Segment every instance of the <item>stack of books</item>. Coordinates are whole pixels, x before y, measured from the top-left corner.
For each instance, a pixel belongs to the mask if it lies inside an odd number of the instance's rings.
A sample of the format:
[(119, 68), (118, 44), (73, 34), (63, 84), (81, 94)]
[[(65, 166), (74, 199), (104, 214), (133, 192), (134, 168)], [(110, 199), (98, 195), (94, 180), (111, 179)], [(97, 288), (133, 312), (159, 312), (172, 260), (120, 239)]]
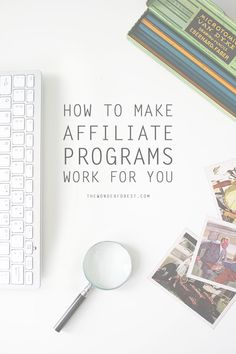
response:
[(128, 37), (136, 44), (156, 59), (166, 65), (176, 74), (185, 80), (235, 118), (236, 116), (236, 23), (231, 19), (218, 7), (212, 1), (202, 0), (149, 0), (147, 4), (147, 10), (130, 31)]

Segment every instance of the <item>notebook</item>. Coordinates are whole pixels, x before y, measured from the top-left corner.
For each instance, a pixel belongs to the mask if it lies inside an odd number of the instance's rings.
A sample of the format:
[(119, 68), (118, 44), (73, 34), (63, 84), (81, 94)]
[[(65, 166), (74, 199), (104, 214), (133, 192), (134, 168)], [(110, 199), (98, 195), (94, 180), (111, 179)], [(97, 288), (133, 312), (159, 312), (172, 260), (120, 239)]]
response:
[[(189, 83), (213, 102), (223, 109), (233, 117), (236, 117), (236, 31), (235, 24), (221, 11), (210, 3), (203, 2), (209, 6), (203, 5), (199, 0), (183, 0), (179, 1), (173, 0), (153, 0), (148, 2), (149, 7), (142, 17), (138, 21), (131, 30), (128, 35), (131, 40), (154, 58), (163, 63), (176, 74)], [(221, 49), (221, 54), (216, 50), (217, 44)], [(226, 39), (218, 38), (220, 32)], [(205, 33), (203, 37), (203, 26)], [(212, 17), (214, 15), (217, 20)]]

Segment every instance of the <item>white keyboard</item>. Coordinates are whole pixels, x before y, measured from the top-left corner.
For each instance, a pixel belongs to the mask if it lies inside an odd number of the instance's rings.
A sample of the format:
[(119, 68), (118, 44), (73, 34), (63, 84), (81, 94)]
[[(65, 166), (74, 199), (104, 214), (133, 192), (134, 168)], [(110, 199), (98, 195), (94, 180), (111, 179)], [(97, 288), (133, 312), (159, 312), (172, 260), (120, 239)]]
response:
[(41, 110), (41, 72), (14, 72), (0, 73), (0, 288), (34, 288), (40, 286), (40, 132)]

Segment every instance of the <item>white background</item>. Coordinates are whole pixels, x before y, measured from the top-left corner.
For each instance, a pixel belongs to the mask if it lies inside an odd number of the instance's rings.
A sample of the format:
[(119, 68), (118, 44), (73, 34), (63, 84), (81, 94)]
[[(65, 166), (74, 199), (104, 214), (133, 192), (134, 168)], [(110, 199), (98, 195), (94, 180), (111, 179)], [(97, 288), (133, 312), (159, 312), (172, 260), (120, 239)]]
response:
[[(111, 354), (171, 354), (230, 353), (235, 350), (234, 338), (236, 318), (236, 306), (232, 307), (214, 331), (177, 300), (149, 281), (147, 277), (186, 226), (199, 235), (206, 216), (218, 217), (203, 168), (210, 164), (235, 157), (235, 122), (184, 83), (129, 42), (126, 38), (126, 33), (145, 10), (145, 0), (94, 1), (56, 0), (27, 1), (9, 0), (0, 2), (0, 39), (1, 47), (0, 64), (1, 70), (40, 69), (43, 73), (43, 131), (42, 135), (43, 187), (43, 243), (42, 288), (34, 292), (0, 291), (0, 353), (5, 354), (50, 354), (54, 353)], [(62, 138), (65, 125), (62, 114), (63, 103), (104, 102), (136, 102), (156, 103), (173, 102), (175, 109), (175, 182), (171, 185), (138, 185), (138, 191), (149, 191), (153, 194), (151, 200), (121, 201), (87, 200), (84, 193), (90, 188), (81, 184), (68, 186), (63, 184), (61, 174), (63, 167), (63, 149)], [(86, 284), (81, 267), (82, 258), (90, 244), (103, 239), (113, 239), (124, 243), (132, 253), (134, 261), (134, 272), (130, 280), (123, 288), (110, 292), (94, 291), (60, 335), (53, 331), (53, 325), (81, 288)], [(221, 4), (232, 17), (236, 18), (235, 0), (221, 0)], [(101, 184), (103, 190), (107, 187)]]

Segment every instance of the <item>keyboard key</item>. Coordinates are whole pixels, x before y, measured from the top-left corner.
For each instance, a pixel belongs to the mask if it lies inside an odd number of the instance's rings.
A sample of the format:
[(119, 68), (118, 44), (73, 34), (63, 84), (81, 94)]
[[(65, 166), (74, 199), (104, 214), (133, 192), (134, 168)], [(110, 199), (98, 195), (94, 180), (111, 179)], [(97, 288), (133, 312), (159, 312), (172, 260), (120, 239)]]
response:
[(8, 242), (1, 242), (0, 245), (0, 255), (8, 255), (10, 250), (10, 247)]
[(17, 88), (23, 88), (25, 85), (25, 76), (23, 75), (15, 75), (13, 78), (13, 86)]
[(25, 213), (25, 222), (29, 224), (31, 224), (33, 221), (33, 211), (31, 210), (26, 210)]
[(32, 74), (28, 75), (27, 74), (26, 83), (27, 87), (32, 88), (34, 87), (34, 75), (30, 75)]
[(10, 150), (10, 140), (0, 140), (0, 152), (9, 152)]
[(12, 111), (13, 111), (13, 115), (16, 116), (24, 116), (25, 112), (25, 105), (21, 103), (17, 104), (13, 104)]
[(10, 200), (8, 199), (2, 199), (1, 197), (0, 202), (0, 210), (3, 211), (8, 211), (10, 206)]
[(26, 93), (26, 101), (29, 102), (29, 103), (34, 101), (34, 91), (32, 90), (27, 90)]
[(11, 236), (11, 248), (23, 248), (24, 244), (24, 240), (23, 236), (19, 235), (15, 235)]
[(30, 194), (29, 194), (25, 196), (25, 206), (28, 208), (32, 208), (33, 206), (33, 196)]
[(0, 155), (0, 167), (9, 167), (10, 165), (10, 155)]
[(11, 166), (12, 172), (12, 173), (17, 174), (23, 174), (24, 172), (24, 163), (22, 162), (12, 162)]
[(5, 75), (7, 76), (3, 75), (5, 76), (0, 76), (0, 94), (3, 95), (9, 95), (11, 94), (12, 86), (12, 80), (10, 75)]
[(7, 112), (0, 112), (0, 124), (9, 124), (11, 121), (11, 114), (8, 110)]
[(12, 221), (11, 222), (11, 229), (13, 233), (23, 233), (24, 229), (23, 221), (14, 220)]
[(25, 251), (27, 255), (34, 253), (33, 252), (33, 243), (30, 241), (26, 241), (25, 244)]
[(12, 206), (11, 209), (11, 217), (14, 218), (23, 218), (24, 216), (24, 210), (23, 206), (19, 206), (20, 205), (16, 206)]
[(25, 128), (25, 119), (23, 118), (13, 118), (12, 123), (12, 129), (15, 130), (24, 130)]
[(14, 90), (13, 93), (13, 101), (16, 102), (24, 102), (25, 97), (25, 93), (24, 90)]
[(23, 191), (12, 191), (11, 195), (12, 197), (12, 203), (15, 204), (22, 204), (24, 201), (24, 195)]
[(23, 189), (24, 187), (24, 177), (22, 176), (13, 176), (11, 180), (11, 187), (15, 189)]
[(22, 145), (24, 144), (25, 136), (24, 138), (24, 133), (13, 133), (12, 136), (12, 144), (15, 145)]
[(9, 238), (9, 228), (0, 228), (0, 240), (8, 240)]
[(9, 213), (4, 213), (0, 212), (0, 226), (8, 226), (9, 224), (10, 216), (9, 218)]
[(10, 266), (10, 262), (8, 257), (0, 257), (0, 271), (4, 270), (8, 270)]
[(9, 225), (9, 219), (10, 221), (9, 213), (0, 213), (0, 226), (5, 226)]
[(29, 117), (30, 118), (34, 116), (34, 106), (32, 105), (27, 104), (26, 107), (26, 117)]
[(10, 138), (11, 134), (11, 130), (10, 126), (0, 126), (0, 138)]
[(31, 149), (27, 149), (26, 152), (26, 162), (30, 162), (29, 163), (33, 162), (33, 150)]
[(12, 158), (16, 160), (20, 160), (24, 159), (24, 147), (13, 147), (12, 150)]
[(26, 169), (25, 173), (26, 177), (31, 178), (33, 177), (33, 165), (29, 164), (26, 165)]
[(25, 185), (25, 192), (28, 193), (32, 193), (33, 191), (33, 182), (30, 178), (29, 180), (26, 180)]
[(10, 179), (10, 173), (9, 169), (0, 169), (0, 182), (8, 182)]
[(11, 250), (11, 262), (16, 263), (23, 263), (24, 259), (24, 254), (23, 250)]
[(32, 285), (33, 283), (33, 273), (28, 271), (25, 273), (25, 284), (28, 285)]
[(12, 265), (11, 270), (11, 283), (17, 285), (22, 285), (23, 283), (23, 274), (24, 270), (22, 269), (24, 269), (23, 265)]
[(33, 132), (34, 128), (34, 121), (31, 119), (27, 119), (26, 122), (26, 131), (29, 132)]
[(0, 109), (10, 109), (11, 107), (11, 98), (9, 97), (0, 97)]
[(27, 134), (26, 137), (26, 146), (29, 147), (33, 147), (33, 135), (31, 134)]
[(31, 225), (27, 225), (25, 228), (25, 237), (29, 239), (32, 239), (33, 237), (33, 229)]
[(9, 272), (5, 272), (1, 271), (0, 274), (0, 284), (5, 285), (9, 284), (10, 279), (9, 274)]
[(5, 184), (1, 183), (0, 186), (0, 196), (9, 196), (10, 192), (10, 186), (9, 184)]
[(33, 267), (33, 258), (31, 256), (27, 256), (25, 259), (25, 265), (26, 269), (31, 270)]

